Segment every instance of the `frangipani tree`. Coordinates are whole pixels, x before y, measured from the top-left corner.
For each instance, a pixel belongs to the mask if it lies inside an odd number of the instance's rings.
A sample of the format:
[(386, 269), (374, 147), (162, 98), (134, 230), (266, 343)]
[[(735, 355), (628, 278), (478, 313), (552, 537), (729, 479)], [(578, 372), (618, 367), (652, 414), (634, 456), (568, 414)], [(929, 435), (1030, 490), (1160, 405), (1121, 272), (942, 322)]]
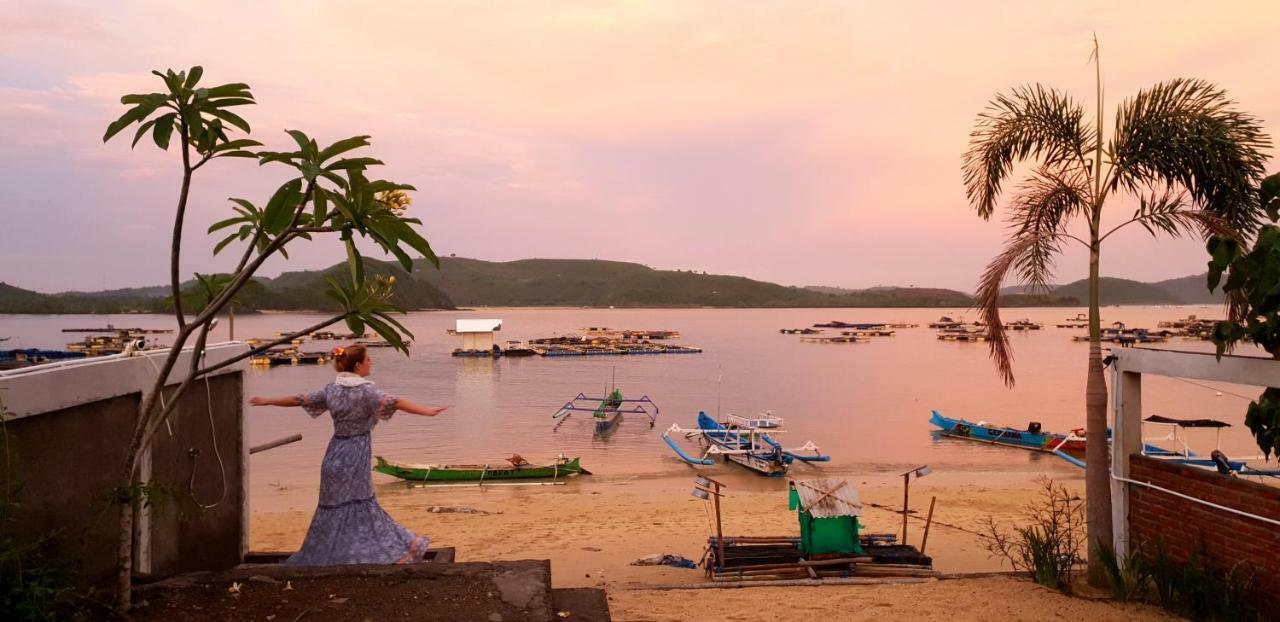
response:
[[(1097, 71), (1096, 118), (1088, 119), (1082, 105), (1065, 93), (1035, 83), (998, 95), (978, 117), (963, 162), (966, 197), (981, 218), (990, 219), (999, 203), (1005, 183), (1020, 163), (1030, 163), (1030, 170), (1007, 204), (1010, 235), (1005, 248), (988, 266), (979, 283), (976, 304), (991, 330), (990, 353), (1006, 384), (1013, 385), (1012, 353), (999, 313), (1000, 286), (1013, 274), (1029, 287), (1048, 288), (1055, 260), (1068, 244), (1079, 244), (1089, 256), (1089, 344), (1085, 397), (1087, 474), (1086, 479), (1090, 582), (1100, 586), (1106, 579), (1096, 547), (1112, 540), (1107, 443), (1107, 391), (1103, 373), (1099, 312), (1099, 268), (1102, 242), (1124, 227), (1137, 224), (1153, 234), (1239, 237), (1256, 226), (1260, 213), (1253, 189), (1263, 175), (1269, 141), (1256, 118), (1238, 110), (1223, 89), (1197, 79), (1173, 79), (1144, 89), (1119, 105), (1109, 136), (1105, 136), (1100, 67)], [(1137, 205), (1130, 217), (1112, 228), (1103, 229), (1103, 211), (1109, 200), (1124, 196)], [(1099, 62), (1095, 38), (1093, 61)]]
[[(149, 489), (139, 476), (139, 456), (193, 382), (209, 373), (341, 321), (357, 334), (369, 327), (400, 351), (407, 351), (406, 336), (413, 336), (392, 314), (404, 312), (391, 303), (394, 279), (366, 278), (356, 238), (364, 238), (395, 257), (407, 271), (412, 269), (412, 254), (426, 258), (438, 267), (438, 261), (427, 240), (415, 229), (421, 221), (406, 216), (408, 185), (368, 177), (367, 171), (383, 162), (353, 153), (369, 145), (369, 136), (354, 136), (324, 146), (300, 130), (286, 131), (297, 148), (289, 151), (260, 151), (261, 142), (235, 135), (250, 133), (250, 124), (231, 109), (256, 103), (247, 84), (237, 83), (202, 87), (203, 68), (196, 66), (187, 71), (152, 72), (163, 81), (165, 91), (122, 96), (121, 103), (131, 107), (107, 128), (103, 142), (134, 126), (133, 146), (149, 134), (157, 147), (167, 151), (175, 142), (181, 159), (181, 183), (174, 216), (170, 272), (174, 318), (177, 325), (173, 345), (164, 359), (154, 385), (144, 396), (115, 499), (120, 503), (118, 604), (123, 612), (130, 606), (133, 552), (132, 535), (134, 518)], [(334, 235), (345, 246), (351, 278), (331, 279), (329, 295), (339, 303), (341, 311), (313, 325), (206, 367), (203, 354), (212, 321), (233, 302), (263, 263), (276, 254), (287, 256), (286, 246), (300, 239), (309, 240), (324, 235)], [(210, 162), (226, 158), (252, 158), (260, 164), (291, 169), (291, 176), (259, 207), (247, 199), (232, 198), (234, 216), (210, 226), (209, 232), (233, 229), (215, 248), (216, 254), (238, 243), (244, 245), (232, 271), (219, 277), (198, 279), (201, 296), (184, 298), (181, 289), (181, 243), (189, 195), (195, 173)], [(158, 400), (185, 347), (194, 347), (189, 366), (166, 403)]]
[[(1280, 218), (1280, 174), (1274, 174), (1263, 180), (1258, 190), (1259, 204), (1265, 211), (1270, 222), (1261, 226), (1253, 237), (1252, 247), (1245, 247), (1237, 239), (1214, 237), (1206, 243), (1210, 258), (1207, 285), (1211, 292), (1220, 285), (1228, 298), (1228, 318), (1215, 324), (1212, 335), (1219, 358), (1243, 341), (1251, 342), (1280, 361), (1280, 227), (1276, 223)], [(1273, 454), (1280, 459), (1280, 387), (1268, 387), (1257, 400), (1251, 402), (1246, 411), (1245, 423), (1267, 461)]]

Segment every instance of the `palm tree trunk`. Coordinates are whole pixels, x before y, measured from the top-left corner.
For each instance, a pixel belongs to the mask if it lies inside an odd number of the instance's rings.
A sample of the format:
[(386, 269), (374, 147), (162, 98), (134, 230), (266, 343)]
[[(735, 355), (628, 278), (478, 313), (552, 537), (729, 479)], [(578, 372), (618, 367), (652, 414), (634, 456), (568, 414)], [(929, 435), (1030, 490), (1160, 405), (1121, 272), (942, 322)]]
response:
[(1105, 587), (1107, 582), (1105, 569), (1097, 549), (1099, 542), (1112, 545), (1111, 503), (1109, 473), (1109, 455), (1107, 439), (1107, 391), (1104, 377), (1100, 336), (1099, 265), (1100, 246), (1095, 226), (1091, 241), (1089, 271), (1089, 333), (1090, 341), (1086, 383), (1086, 484), (1087, 534), (1089, 543), (1088, 566), (1088, 581), (1092, 586)]

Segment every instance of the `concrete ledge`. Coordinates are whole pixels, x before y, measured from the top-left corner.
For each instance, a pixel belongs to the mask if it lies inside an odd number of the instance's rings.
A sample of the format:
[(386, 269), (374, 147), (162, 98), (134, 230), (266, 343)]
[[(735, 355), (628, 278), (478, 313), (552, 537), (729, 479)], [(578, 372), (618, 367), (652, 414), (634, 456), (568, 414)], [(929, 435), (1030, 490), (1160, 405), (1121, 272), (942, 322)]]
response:
[[(0, 397), (8, 410), (15, 414), (9, 420), (19, 419), (130, 394), (147, 392), (154, 383), (169, 349), (140, 352), (130, 356), (114, 355), (59, 362), (0, 372)], [(240, 341), (209, 345), (206, 350), (204, 366), (216, 364), (248, 351), (250, 347)], [(165, 385), (177, 384), (185, 377), (191, 362), (192, 348), (182, 352)], [(217, 371), (214, 375), (243, 371), (245, 362), (241, 361)]]
[[(217, 596), (210, 601), (235, 611), (211, 611), (204, 607), (200, 613), (214, 619), (223, 614), (243, 615), (250, 603), (224, 598), (229, 587), (239, 583), (246, 594), (266, 594), (272, 602), (286, 599), (289, 610), (338, 612), (333, 607), (333, 593), (343, 592), (342, 605), (355, 608), (346, 612), (353, 616), (364, 603), (403, 602), (406, 592), (426, 596), (427, 600), (413, 604), (407, 619), (430, 620), (514, 620), (547, 621), (558, 620), (552, 605), (550, 562), (546, 560), (518, 560), (497, 562), (472, 562), (448, 564), (360, 565), (306, 567), (273, 565), (247, 565), (225, 571), (189, 573), (137, 588), (137, 595), (151, 604), (135, 612), (134, 617), (145, 620), (168, 619), (185, 611), (182, 607), (184, 598), (202, 598), (201, 594)], [(471, 600), (464, 610), (447, 611), (457, 595), (467, 595)], [(320, 594), (312, 594), (314, 584), (329, 586)], [(281, 591), (289, 584), (294, 589), (287, 594)], [(609, 619), (596, 617), (585, 620)]]
[(1114, 368), (1120, 372), (1162, 375), (1265, 387), (1270, 386), (1280, 386), (1280, 362), (1268, 358), (1233, 355), (1223, 355), (1220, 360), (1212, 353), (1140, 348), (1114, 348), (1109, 351), (1115, 357)]

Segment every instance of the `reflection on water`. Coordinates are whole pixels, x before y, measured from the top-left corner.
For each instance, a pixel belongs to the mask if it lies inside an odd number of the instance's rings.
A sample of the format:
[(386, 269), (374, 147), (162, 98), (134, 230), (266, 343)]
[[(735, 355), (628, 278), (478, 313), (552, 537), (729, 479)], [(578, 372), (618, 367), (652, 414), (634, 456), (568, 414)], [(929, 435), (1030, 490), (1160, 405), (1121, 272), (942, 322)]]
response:
[[(966, 315), (960, 309), (490, 309), (479, 311), (413, 313), (404, 321), (417, 337), (411, 357), (376, 349), (373, 378), (384, 391), (450, 409), (436, 419), (399, 414), (374, 430), (374, 453), (405, 462), (496, 462), (516, 452), (535, 462), (561, 454), (583, 456), (583, 465), (604, 478), (650, 477), (688, 472), (658, 437), (673, 422), (692, 428), (698, 410), (751, 415), (768, 410), (786, 418), (784, 444), (794, 446), (811, 439), (834, 458), (828, 466), (796, 466), (797, 471), (858, 473), (926, 463), (957, 470), (1078, 475), (1074, 468), (1051, 456), (933, 437), (927, 422), (931, 407), (951, 416), (1023, 427), (1037, 420), (1050, 432), (1084, 427), (1083, 396), (1087, 343), (1071, 342), (1070, 336), (1084, 331), (1052, 327), (1081, 309), (1008, 309), (1006, 319), (1028, 318), (1047, 324), (1044, 330), (1012, 334), (1018, 384), (1005, 388), (989, 362), (986, 344), (941, 342), (924, 325), (942, 315)], [(584, 326), (680, 330), (678, 342), (703, 348), (703, 355), (483, 359), (450, 357), (457, 340), (444, 332), (462, 317), (497, 317), (505, 320), (499, 339), (520, 339), (576, 332)], [(253, 444), (300, 432), (304, 441), (253, 456), (251, 487), (254, 500), (307, 507), (313, 502), (319, 464), (332, 428), (326, 417), (312, 421), (299, 409), (251, 408), (247, 416), (248, 436)], [(1222, 447), (1229, 455), (1250, 456), (1257, 452), (1243, 424), (1243, 409), (1257, 389), (1224, 385), (1209, 389), (1173, 379), (1151, 378), (1144, 382), (1144, 414), (1219, 418), (1236, 424), (1222, 433)], [(578, 392), (601, 396), (614, 377), (627, 398), (648, 394), (662, 409), (655, 428), (644, 417), (625, 418), (611, 436), (596, 439), (588, 413), (579, 413), (557, 429), (551, 415)], [(161, 316), (0, 316), (0, 334), (13, 336), (12, 347), (59, 347), (69, 340), (62, 327), (112, 322), (120, 326), (163, 327), (172, 320)], [(907, 321), (923, 326), (857, 344), (806, 343), (777, 331), (834, 319), (852, 322)], [(306, 366), (247, 370), (246, 395), (283, 395), (312, 390), (332, 380), (330, 367)], [(1104, 320), (1153, 327), (1158, 320), (1221, 314), (1217, 306), (1104, 308)], [(264, 314), (236, 318), (238, 337), (264, 336), (314, 323), (319, 315)], [(1206, 342), (1175, 340), (1158, 347), (1211, 352)], [(1191, 433), (1192, 446), (1209, 451), (1213, 436)], [(306, 343), (303, 349), (328, 349), (336, 343)]]

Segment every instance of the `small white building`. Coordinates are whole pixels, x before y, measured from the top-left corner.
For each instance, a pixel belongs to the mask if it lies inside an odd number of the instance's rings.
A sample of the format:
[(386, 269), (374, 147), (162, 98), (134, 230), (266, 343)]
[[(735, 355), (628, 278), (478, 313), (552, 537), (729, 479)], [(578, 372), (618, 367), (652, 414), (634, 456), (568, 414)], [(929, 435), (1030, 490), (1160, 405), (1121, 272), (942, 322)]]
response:
[(494, 332), (501, 330), (503, 320), (497, 319), (457, 319), (454, 334), (462, 336), (463, 340), (461, 350), (491, 350), (495, 343)]

